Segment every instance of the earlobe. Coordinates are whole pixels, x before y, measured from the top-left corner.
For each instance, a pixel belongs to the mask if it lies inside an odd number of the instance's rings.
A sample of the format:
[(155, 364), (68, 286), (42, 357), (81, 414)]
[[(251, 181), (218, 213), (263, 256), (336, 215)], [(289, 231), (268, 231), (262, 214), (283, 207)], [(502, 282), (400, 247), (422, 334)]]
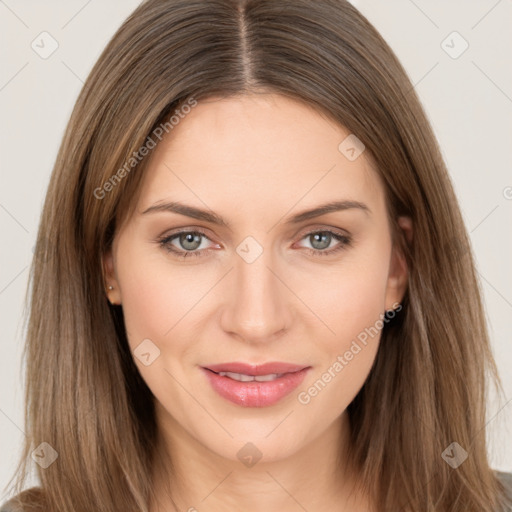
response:
[(400, 303), (404, 297), (407, 286), (407, 266), (402, 255), (397, 249), (392, 252), (394, 252), (390, 266), (390, 272), (388, 276), (388, 280), (386, 292), (385, 305), (386, 310), (396, 309), (398, 303)]
[[(408, 268), (405, 256), (398, 243), (393, 248), (390, 263), (386, 293), (385, 306), (387, 310), (394, 309), (403, 299), (407, 288), (408, 278)], [(408, 217), (398, 217), (397, 224), (403, 232), (405, 238), (408, 244), (412, 241), (413, 233), (412, 220)]]
[(103, 281), (105, 284), (105, 292), (107, 297), (109, 301), (112, 305), (121, 305), (121, 299), (119, 287), (115, 275), (114, 263), (113, 258), (112, 249), (109, 249), (109, 251), (103, 255), (102, 259), (103, 273)]

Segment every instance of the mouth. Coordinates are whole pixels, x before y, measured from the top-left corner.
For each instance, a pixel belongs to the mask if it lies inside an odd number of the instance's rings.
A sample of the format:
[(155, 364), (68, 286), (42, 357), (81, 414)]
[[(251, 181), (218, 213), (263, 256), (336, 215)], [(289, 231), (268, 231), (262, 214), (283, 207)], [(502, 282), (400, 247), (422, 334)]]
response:
[(223, 398), (242, 407), (263, 407), (274, 405), (297, 388), (304, 379), (308, 370), (312, 367), (287, 363), (266, 363), (262, 365), (254, 365), (243, 363), (223, 363), (201, 368), (212, 388)]

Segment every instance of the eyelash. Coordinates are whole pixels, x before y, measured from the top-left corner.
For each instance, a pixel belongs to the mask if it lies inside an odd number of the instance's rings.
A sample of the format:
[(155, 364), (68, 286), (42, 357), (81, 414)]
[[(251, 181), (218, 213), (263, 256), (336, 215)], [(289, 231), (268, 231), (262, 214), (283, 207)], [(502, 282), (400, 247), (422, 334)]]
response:
[[(171, 241), (183, 234), (195, 234), (200, 235), (209, 240), (210, 240), (206, 234), (200, 230), (184, 230), (182, 231), (165, 236), (157, 240), (160, 246), (169, 253), (172, 253), (179, 258), (185, 258), (190, 256), (199, 257), (203, 256), (212, 249), (208, 249), (189, 251), (179, 251), (173, 248), (170, 244)], [(337, 246), (328, 250), (320, 250), (308, 248), (304, 248), (310, 255), (319, 256), (328, 256), (338, 252), (350, 246), (352, 242), (351, 237), (329, 230), (314, 230), (305, 234), (301, 239), (301, 240), (315, 234), (329, 234), (335, 239), (340, 242)]]

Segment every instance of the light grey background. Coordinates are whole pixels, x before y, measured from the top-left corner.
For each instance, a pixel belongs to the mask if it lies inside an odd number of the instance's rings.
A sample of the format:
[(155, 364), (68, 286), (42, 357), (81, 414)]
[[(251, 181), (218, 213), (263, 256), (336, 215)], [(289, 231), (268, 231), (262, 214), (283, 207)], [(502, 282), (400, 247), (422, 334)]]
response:
[[(488, 429), (491, 464), (498, 469), (512, 471), (512, 446), (509, 435), (512, 416), (512, 374), (509, 370), (512, 360), (512, 273), (511, 269), (512, 253), (512, 150), (512, 0), (354, 0), (354, 4), (368, 17), (395, 51), (405, 67), (433, 125), (453, 180), (476, 256), (485, 299), (493, 348), (504, 385), (506, 400), (499, 404), (494, 395), (489, 398)], [(10, 477), (23, 440), (23, 377), (20, 362), (23, 339), (22, 306), (40, 213), (49, 177), (68, 118), (83, 82), (107, 42), (124, 19), (138, 4), (139, 0), (70, 0), (64, 1), (0, 0), (0, 109), (1, 115), (0, 226), (1, 232), (0, 299), (2, 355), (0, 359), (0, 486), (4, 486)], [(40, 35), (45, 30), (59, 43), (57, 50), (44, 60), (31, 47), (33, 40), (41, 52), (50, 48), (51, 39)], [(464, 40), (470, 45), (465, 52), (456, 56), (465, 46)]]

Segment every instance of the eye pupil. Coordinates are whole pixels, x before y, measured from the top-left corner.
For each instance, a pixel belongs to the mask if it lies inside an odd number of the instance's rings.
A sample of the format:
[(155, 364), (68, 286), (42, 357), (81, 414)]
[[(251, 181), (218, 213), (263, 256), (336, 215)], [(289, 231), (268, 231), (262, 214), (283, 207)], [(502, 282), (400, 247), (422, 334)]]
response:
[[(312, 245), (315, 249), (320, 250), (329, 247), (331, 240), (331, 236), (329, 233), (325, 232), (319, 232), (312, 235), (311, 234), (312, 241)], [(320, 244), (315, 246), (316, 241), (320, 241)]]
[[(179, 240), (182, 247), (187, 250), (195, 250), (200, 246), (201, 242), (201, 235), (197, 233), (185, 233), (180, 235)], [(193, 245), (191, 246), (187, 244)]]

